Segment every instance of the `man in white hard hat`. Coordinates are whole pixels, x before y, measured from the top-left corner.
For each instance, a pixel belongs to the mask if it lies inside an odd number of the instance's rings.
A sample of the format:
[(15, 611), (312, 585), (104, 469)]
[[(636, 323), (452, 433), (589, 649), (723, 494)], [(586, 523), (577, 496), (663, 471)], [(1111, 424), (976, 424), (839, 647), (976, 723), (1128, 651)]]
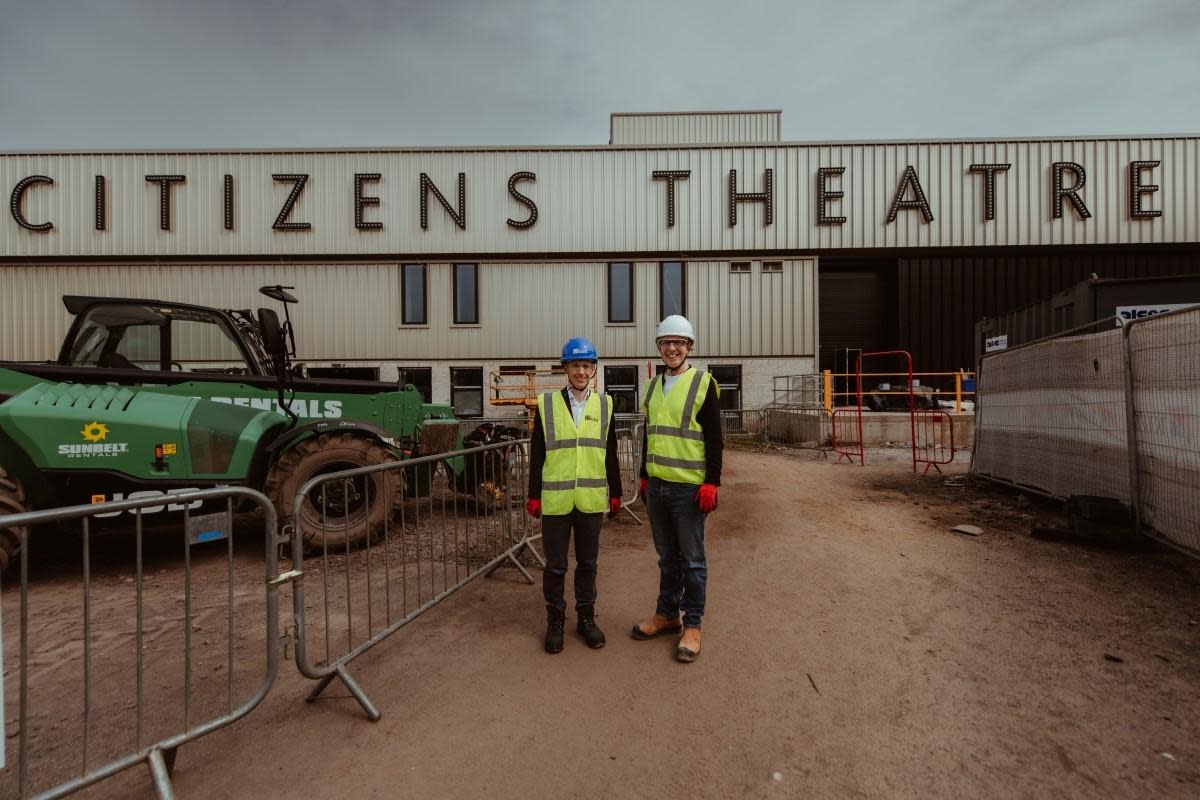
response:
[(660, 571), (660, 586), (655, 614), (632, 628), (633, 639), (646, 640), (683, 630), (675, 651), (677, 660), (690, 663), (700, 655), (701, 623), (705, 606), (707, 566), (704, 548), (705, 516), (717, 507), (723, 451), (718, 386), (710, 374), (691, 367), (686, 361), (695, 341), (694, 329), (688, 319), (675, 314), (662, 320), (656, 331), (656, 345), (666, 370), (650, 381), (642, 405), (647, 418), (641, 473), (641, 490), (651, 525)]

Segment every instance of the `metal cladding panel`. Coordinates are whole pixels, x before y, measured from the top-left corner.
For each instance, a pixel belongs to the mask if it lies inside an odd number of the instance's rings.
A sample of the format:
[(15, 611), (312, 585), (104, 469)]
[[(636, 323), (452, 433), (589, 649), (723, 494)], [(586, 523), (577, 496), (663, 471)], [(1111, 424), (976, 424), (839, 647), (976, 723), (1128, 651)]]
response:
[(60, 299), (65, 294), (161, 299), (225, 308), (273, 307), (282, 314), (280, 304), (257, 293), (260, 286), (272, 284), (294, 285), (301, 304), (290, 308), (297, 334), (298, 360), (395, 357), (402, 339), (397, 335), (399, 307), (399, 271), (394, 264), (289, 265), (244, 263), (215, 265), (86, 265), (38, 265), (0, 266), (0, 360), (51, 360), (57, 358), (59, 346), (72, 320)]
[(751, 143), (776, 142), (780, 141), (781, 111), (749, 111), (745, 112), (614, 114), (610, 117), (611, 136), (610, 143), (614, 145), (689, 144), (720, 143)]
[(1005, 320), (1014, 310), (1037, 302), (1038, 306), (1013, 316), (1014, 327), (1006, 330), (1003, 324), (995, 326), (995, 333), (1011, 333), (1010, 344), (1028, 340), (1053, 327), (1053, 300), (1055, 293), (1070, 289), (1093, 273), (1105, 279), (1186, 275), (1200, 272), (1200, 249), (1189, 248), (1169, 251), (1105, 249), (963, 257), (905, 257), (898, 259), (897, 280), (898, 346), (911, 352), (917, 369), (923, 371), (943, 371), (974, 367), (976, 358), (975, 325), (981, 318)]
[[(405, 258), (463, 253), (482, 258), (531, 254), (798, 252), (859, 249), (1167, 243), (1200, 242), (1200, 138), (1179, 138), (619, 148), (257, 153), (0, 156), (0, 185), (11, 188), (30, 175), (48, 175), (55, 185), (33, 185), (24, 192), (18, 211), (30, 222), (52, 222), (55, 229), (41, 234), (19, 226), (11, 212), (0, 222), (0, 260), (87, 258)], [(1066, 200), (1061, 219), (1052, 217), (1054, 162), (1080, 163), (1087, 178), (1078, 190), (1091, 216), (1083, 220)], [(886, 217), (909, 165), (914, 169), (933, 218), (928, 223), (918, 208), (899, 208), (892, 223)], [(736, 225), (729, 225), (729, 174), (735, 169), (738, 194), (764, 191), (766, 169), (773, 170), (773, 222), (768, 226), (763, 203), (738, 202)], [(457, 215), (458, 173), (466, 175), (464, 228), (429, 194), (426, 229), (420, 226), (421, 173), (426, 173)], [(1132, 219), (1131, 161), (1161, 161), (1140, 180), (1161, 187), (1142, 202), (1161, 216)], [(273, 229), (292, 185), (272, 179), (273, 174), (306, 174), (310, 177), (287, 221), (311, 224), (311, 230)], [(847, 217), (845, 224), (818, 224), (817, 169), (844, 166), (844, 174), (830, 178), (827, 190), (845, 194), (824, 204), (827, 214)], [(185, 174), (187, 183), (173, 187), (170, 231), (160, 230), (160, 189), (146, 175)], [(380, 202), (362, 208), (363, 221), (383, 223), (382, 231), (355, 228), (354, 174), (379, 173), (380, 181), (366, 183), (363, 194)], [(995, 180), (995, 220), (984, 220), (984, 179), (971, 164), (1011, 163)], [(537, 221), (522, 229), (505, 222), (527, 220), (531, 211), (508, 193), (511, 175), (531, 171), (537, 177), (514, 188), (537, 204)], [(676, 181), (676, 224), (667, 224), (667, 182), (653, 179), (654, 170), (688, 170), (689, 178)], [(107, 228), (95, 230), (95, 175), (106, 176)], [(228, 173), (234, 179), (233, 230), (224, 229), (223, 178)], [(901, 200), (912, 201), (916, 193), (910, 185)], [(1077, 178), (1067, 171), (1067, 187)]]
[[(271, 283), (294, 286), (301, 303), (292, 307), (299, 361), (316, 360), (555, 359), (566, 338), (582, 334), (593, 338), (605, 358), (655, 358), (654, 332), (659, 320), (659, 262), (635, 262), (634, 324), (607, 323), (607, 262), (480, 263), (478, 273), (479, 325), (454, 325), (452, 263), (427, 263), (428, 325), (401, 325), (400, 264), (354, 264), (88, 265), (0, 265), (0, 360), (49, 360), (55, 358), (71, 319), (61, 303), (62, 294), (76, 294), (173, 300), (223, 308), (279, 307), (256, 290)], [(784, 356), (812, 354), (816, 335), (814, 259), (784, 261), (782, 274), (753, 275), (730, 275), (728, 261), (688, 262), (686, 282), (687, 311), (698, 331), (697, 356)]]

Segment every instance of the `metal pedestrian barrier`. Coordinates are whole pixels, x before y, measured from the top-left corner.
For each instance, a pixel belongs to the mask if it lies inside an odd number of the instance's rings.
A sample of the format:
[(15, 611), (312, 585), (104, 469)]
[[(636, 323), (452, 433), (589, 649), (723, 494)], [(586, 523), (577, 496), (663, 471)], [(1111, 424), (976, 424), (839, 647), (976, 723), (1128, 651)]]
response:
[[(531, 585), (535, 581), (519, 560), (526, 551), (542, 561), (531, 545), (535, 538), (523, 507), (527, 486), (515, 477), (527, 474), (528, 438), (471, 449), (321, 475), (310, 480), (297, 492), (291, 550), (297, 667), (305, 677), (318, 681), (308, 698), (314, 701), (333, 680), (340, 680), (373, 722), (381, 714), (347, 670), (349, 663), (467, 584), (507, 564), (515, 568)], [(395, 512), (373, 530), (368, 542), (352, 544), (347, 537), (333, 538), (329, 531), (350, 529), (353, 515), (371, 506), (371, 494), (381, 483), (394, 496)], [(319, 524), (313, 525), (301, 511), (306, 501), (319, 510)], [(376, 473), (385, 473), (383, 482), (363, 478)], [(456, 459), (464, 459), (461, 471), (449, 469)], [(306, 548), (311, 558), (304, 562)]]
[(638, 414), (614, 415), (614, 424), (617, 441), (618, 462), (620, 466), (622, 497), (622, 510), (630, 516), (640, 525), (643, 521), (630, 507), (639, 499), (640, 481), (641, 454), (645, 429), (645, 416)]
[(844, 459), (851, 463), (857, 458), (860, 465), (865, 465), (865, 454), (861, 407), (835, 409), (831, 414), (831, 448), (838, 456), (835, 463), (839, 463)]
[[(178, 748), (242, 718), (259, 704), (272, 686), (278, 666), (278, 582), (275, 578), (276, 514), (266, 496), (245, 487), (226, 487), (171, 494), (168, 507), (161, 496), (0, 516), (0, 530), (16, 531), (22, 544), (15, 579), (0, 592), (8, 634), (4, 639), (4, 693), (17, 708), (16, 729), (5, 732), (16, 741), (16, 760), (0, 772), (0, 797), (60, 798), (141, 764), (148, 765), (159, 798), (173, 797), (170, 776)], [(156, 512), (182, 509), (182, 523), (148, 529), (145, 518)], [(180, 552), (184, 569), (148, 570), (165, 554), (176, 568)], [(133, 524), (133, 532), (108, 531), (112, 518)], [(33, 565), (49, 564), (54, 571), (31, 569), (31, 552), (40, 556)], [(252, 522), (234, 512), (258, 511)]]
[(924, 463), (925, 467), (922, 474), (927, 474), (931, 467), (940, 473), (940, 465), (952, 463), (955, 455), (954, 420), (950, 413), (946, 411), (925, 409), (915, 411), (915, 438), (914, 447), (916, 464)]

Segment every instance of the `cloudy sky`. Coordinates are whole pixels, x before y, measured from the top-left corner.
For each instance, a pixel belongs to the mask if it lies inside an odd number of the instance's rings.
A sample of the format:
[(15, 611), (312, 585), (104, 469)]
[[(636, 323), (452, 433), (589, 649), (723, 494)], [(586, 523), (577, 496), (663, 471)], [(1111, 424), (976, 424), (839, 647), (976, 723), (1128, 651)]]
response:
[(79, 149), (605, 144), (610, 111), (781, 109), (785, 141), (1200, 132), (1200, 2), (1196, 0), (936, 0), (604, 1), (566, 0), (324, 0), (98, 0), (91, 2), (0, 0), (0, 151)]

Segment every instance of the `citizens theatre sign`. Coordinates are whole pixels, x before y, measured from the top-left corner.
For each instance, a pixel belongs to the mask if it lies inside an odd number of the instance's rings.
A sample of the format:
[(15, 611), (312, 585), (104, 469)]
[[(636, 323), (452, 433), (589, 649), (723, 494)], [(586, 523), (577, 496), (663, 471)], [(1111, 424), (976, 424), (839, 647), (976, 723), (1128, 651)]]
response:
[[(1169, 227), (1185, 239), (1196, 237), (1195, 204), (1174, 200), (1188, 188), (1169, 184), (1195, 167), (1196, 139), (1163, 139), (700, 147), (249, 153), (2, 155), (0, 169), (10, 199), (0, 256), (117, 255), (128, 252), (205, 255), (205, 237), (226, 242), (211, 253), (291, 251), (308, 236), (321, 239), (317, 252), (334, 253), (339, 243), (352, 252), (422, 252), (421, 238), (436, 236), (470, 252), (515, 251), (548, 252), (566, 250), (567, 235), (545, 229), (593, 229), (587, 241), (570, 242), (590, 251), (772, 247), (776, 249), (832, 246), (822, 232), (862, 228), (840, 246), (886, 246), (975, 243), (926, 234), (923, 241), (884, 238), (889, 228), (934, 229), (957, 217), (956, 230), (1006, 228), (1016, 231), (994, 244), (1054, 243), (1053, 227), (1088, 224), (1100, 212), (1109, 223), (1162, 225), (1164, 214), (1181, 213), (1189, 218)], [(126, 236), (155, 237), (157, 251), (144, 244), (106, 243), (115, 230)], [(162, 244), (180, 232), (188, 233), (190, 252)], [(1052, 232), (1034, 238), (1017, 229), (1039, 227)], [(733, 240), (739, 228), (750, 229), (749, 238)]]

